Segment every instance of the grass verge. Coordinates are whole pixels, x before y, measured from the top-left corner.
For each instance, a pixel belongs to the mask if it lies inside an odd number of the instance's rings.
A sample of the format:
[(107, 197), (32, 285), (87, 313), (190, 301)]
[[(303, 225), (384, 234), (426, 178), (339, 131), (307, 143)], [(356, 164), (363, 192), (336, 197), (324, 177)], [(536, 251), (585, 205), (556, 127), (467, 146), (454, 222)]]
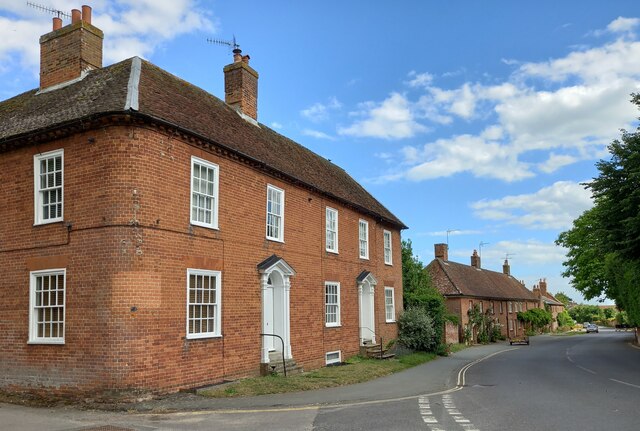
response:
[(243, 379), (223, 387), (200, 391), (200, 395), (215, 398), (242, 397), (312, 390), (346, 385), (364, 382), (409, 368), (435, 359), (437, 355), (430, 353), (418, 352), (387, 360), (368, 359), (357, 356), (350, 358), (344, 365), (327, 367), (304, 373), (287, 377), (278, 375)]

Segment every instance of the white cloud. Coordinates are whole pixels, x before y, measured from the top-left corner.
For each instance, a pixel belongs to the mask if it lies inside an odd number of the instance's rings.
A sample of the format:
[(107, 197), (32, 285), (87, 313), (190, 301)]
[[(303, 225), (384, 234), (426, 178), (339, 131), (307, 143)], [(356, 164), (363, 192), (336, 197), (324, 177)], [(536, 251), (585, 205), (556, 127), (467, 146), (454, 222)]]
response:
[(559, 181), (549, 186), (541, 189), (534, 193), (508, 196), (494, 200), (482, 200), (475, 202), (470, 205), (476, 216), (485, 219), (497, 221), (504, 221), (510, 224), (515, 224), (528, 229), (566, 229), (570, 227), (574, 219), (584, 211), (592, 206), (590, 192), (578, 183), (567, 181)]
[[(122, 60), (135, 55), (146, 57), (151, 55), (161, 44), (182, 34), (200, 31), (215, 32), (217, 27), (211, 14), (197, 6), (197, 0), (123, 0), (116, 2), (104, 0), (95, 0), (93, 4), (92, 24), (104, 31), (104, 65)], [(0, 61), (10, 68), (19, 66), (30, 70), (33, 76), (37, 76), (39, 65), (39, 37), (52, 29), (51, 16), (27, 6), (25, 2), (4, 1), (0, 1), (0, 10), (5, 16), (0, 18), (0, 38), (3, 42), (0, 46)], [(69, 0), (59, 0), (50, 6), (68, 13), (74, 8), (79, 8), (80, 3)], [(63, 25), (69, 24), (68, 19), (64, 19)]]
[(446, 237), (447, 235), (452, 236), (475, 235), (481, 234), (484, 232), (477, 230), (460, 230), (456, 229), (456, 230), (445, 231), (436, 231), (423, 233), (419, 233), (415, 236), (427, 236)]
[(546, 161), (538, 165), (540, 170), (546, 173), (551, 173), (556, 171), (562, 167), (572, 164), (578, 159), (574, 156), (566, 155), (559, 155), (552, 152)]
[(633, 31), (640, 23), (640, 19), (634, 18), (619, 17), (607, 25), (607, 30), (612, 33), (627, 33)]
[(335, 140), (335, 138), (323, 132), (315, 130), (309, 129), (303, 129), (301, 133), (306, 136), (312, 137), (318, 139)]
[(406, 97), (398, 93), (392, 93), (389, 97), (379, 104), (369, 102), (364, 104), (365, 111), (356, 113), (354, 115), (365, 116), (365, 119), (357, 121), (350, 126), (338, 128), (338, 133), (342, 135), (361, 137), (372, 137), (386, 139), (400, 139), (412, 137), (419, 133), (427, 131), (426, 127), (416, 122), (409, 103)]
[[(565, 260), (566, 256), (566, 250), (554, 244), (531, 239), (523, 241), (500, 241), (492, 244), (482, 250), (482, 266), (501, 267), (507, 254), (509, 254), (509, 259), (512, 270), (512, 275), (518, 278), (518, 266), (523, 267), (548, 264), (558, 264)], [(467, 252), (466, 257), (472, 254)], [(544, 277), (544, 274), (540, 274), (539, 277)], [(528, 288), (533, 287), (528, 284)]]
[(405, 173), (406, 178), (413, 181), (418, 181), (449, 176), (463, 172), (470, 172), (479, 177), (494, 178), (509, 182), (524, 179), (533, 175), (528, 165), (517, 160), (510, 148), (499, 143), (486, 140), (480, 137), (469, 135), (461, 135), (448, 139), (441, 139), (425, 145), (421, 148), (406, 147), (403, 152), (407, 164), (414, 164)]
[[(565, 56), (541, 62), (507, 62), (518, 67), (504, 82), (490, 85), (480, 83), (466, 82), (456, 88), (439, 88), (432, 78), (423, 82), (424, 93), (413, 103), (405, 98), (404, 102), (408, 113), (413, 118), (443, 125), (452, 124), (457, 118), (482, 126), (482, 122), (490, 122), (480, 132), (444, 138), (421, 145), (400, 149), (405, 162), (396, 168), (396, 172), (386, 174), (385, 179), (402, 178), (420, 181), (467, 172), (479, 177), (494, 178), (506, 181), (516, 181), (542, 173), (549, 174), (564, 166), (583, 160), (595, 160), (605, 154), (606, 146), (619, 135), (619, 128), (632, 129), (637, 115), (637, 108), (628, 101), (630, 93), (640, 91), (640, 43), (627, 38), (620, 38), (615, 41), (587, 49), (570, 52)], [(610, 31), (631, 31), (637, 28), (640, 21), (620, 18), (610, 23)], [(534, 152), (546, 154), (545, 162), (531, 164), (526, 162)]]
[(280, 123), (275, 121), (270, 124), (271, 128), (278, 130), (283, 128), (283, 125)]
[(316, 103), (309, 107), (301, 111), (301, 115), (306, 118), (314, 122), (320, 122), (328, 119), (330, 111), (338, 110), (343, 106), (336, 97), (330, 97), (328, 103)]
[(428, 73), (418, 73), (415, 71), (409, 71), (408, 75), (410, 79), (406, 83), (411, 87), (423, 87), (427, 88), (433, 80), (433, 76)]

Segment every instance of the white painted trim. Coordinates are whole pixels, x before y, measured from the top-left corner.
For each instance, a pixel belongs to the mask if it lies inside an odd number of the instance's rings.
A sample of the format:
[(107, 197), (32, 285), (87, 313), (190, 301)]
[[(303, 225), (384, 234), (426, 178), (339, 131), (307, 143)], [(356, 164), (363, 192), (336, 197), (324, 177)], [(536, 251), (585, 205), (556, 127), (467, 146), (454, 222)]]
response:
[[(67, 292), (66, 285), (67, 279), (66, 272), (66, 268), (56, 268), (52, 269), (40, 270), (30, 272), (29, 279), (29, 333), (28, 344), (57, 344), (61, 345), (65, 344), (66, 324), (66, 300)], [(61, 275), (64, 277), (62, 313), (63, 313), (62, 320), (63, 323), (62, 336), (53, 338), (37, 337), (37, 317), (34, 311), (36, 299), (35, 292), (35, 281), (37, 276), (48, 275)]]
[[(65, 174), (64, 157), (64, 148), (43, 153), (34, 154), (34, 168), (33, 172), (34, 184), (34, 226), (52, 223), (59, 222), (64, 220), (64, 178)], [(43, 221), (40, 210), (43, 204), (40, 192), (40, 161), (47, 158), (59, 156), (61, 156), (62, 179), (61, 187), (62, 193), (61, 205), (62, 209), (60, 217), (52, 218)]]
[[(368, 260), (369, 258), (369, 222), (363, 219), (359, 219), (358, 226), (358, 242), (359, 258)], [(361, 252), (360, 243), (361, 240), (360, 237), (360, 227), (361, 223), (363, 223), (365, 227), (365, 237), (366, 247), (364, 256)]]
[[(265, 226), (266, 238), (269, 240), (284, 243), (284, 233), (285, 211), (285, 191), (282, 189), (267, 183), (266, 206), (265, 204), (266, 220)], [(273, 237), (269, 236), (268, 231), (268, 224), (269, 212), (268, 208), (269, 200), (269, 189), (281, 193), (281, 208), (279, 237)]]
[[(218, 221), (219, 197), (219, 165), (192, 155), (191, 160), (190, 192), (190, 199), (189, 214), (190, 224), (203, 227), (217, 230), (219, 228)], [(212, 210), (212, 223), (210, 224), (193, 219), (192, 216), (194, 202), (193, 201), (193, 192), (194, 163), (196, 163), (210, 169), (214, 169), (214, 183), (213, 198), (215, 202), (214, 207)]]
[[(339, 350), (337, 351), (326, 352), (325, 355), (325, 364), (327, 365), (338, 364), (342, 362), (342, 359), (341, 350)], [(331, 362), (328, 358), (329, 355), (335, 354), (337, 353), (338, 355), (338, 359), (336, 360), (331, 360)]]
[[(340, 282), (332, 281), (325, 281), (324, 286), (325, 284), (325, 292), (324, 290), (325, 298), (325, 327), (341, 327), (341, 291)], [(331, 323), (327, 322), (327, 317), (326, 306), (329, 305), (326, 301), (326, 296), (327, 292), (326, 290), (328, 285), (336, 286), (337, 288), (336, 292), (337, 296), (337, 300), (336, 304), (330, 304), (333, 305), (337, 305), (336, 319), (336, 323)]]
[[(282, 317), (284, 334), (281, 334), (284, 342), (284, 353), (285, 359), (292, 359), (290, 338), (290, 277), (296, 273), (281, 259), (269, 268), (260, 271), (261, 275), (260, 284), (261, 282), (262, 316), (262, 333), (267, 333), (266, 317), (266, 292), (269, 287), (268, 281), (270, 276), (273, 272), (277, 272), (280, 276), (282, 280), (283, 286), (281, 287), (284, 291), (282, 296), (283, 306), (283, 313)], [(261, 363), (270, 363), (269, 348), (265, 336), (262, 337)], [(278, 343), (279, 339), (273, 342)], [(274, 302), (276, 296), (274, 293)], [(273, 286), (270, 288), (277, 288)]]
[[(221, 275), (221, 271), (208, 270), (192, 268), (187, 268), (186, 273), (186, 296), (185, 300), (186, 308), (186, 339), (191, 339), (214, 338), (222, 336), (221, 320), (222, 310), (222, 297), (221, 290), (222, 286)], [(215, 332), (206, 332), (194, 334), (189, 334), (189, 308), (190, 304), (189, 299), (190, 275), (195, 275), (214, 276), (216, 281), (216, 301)]]
[[(389, 287), (385, 286), (384, 290), (385, 294), (385, 319), (386, 323), (395, 323), (396, 321), (395, 299), (395, 291), (394, 287)], [(387, 295), (387, 291), (391, 291), (391, 300), (392, 298), (391, 306), (393, 310), (393, 315), (392, 319), (389, 319), (387, 315), (387, 301), (386, 303)]]
[[(374, 276), (370, 272), (364, 281), (358, 283), (359, 321), (359, 326), (360, 344), (362, 345), (365, 339), (371, 339), (372, 342), (375, 343), (376, 330), (375, 325), (375, 303), (374, 299), (375, 289), (377, 282)], [(370, 312), (370, 322), (363, 322), (363, 311), (366, 306)], [(365, 289), (368, 289), (367, 299), (365, 302)]]
[[(338, 210), (327, 206), (325, 210), (325, 248), (327, 252), (338, 254), (339, 247), (338, 236), (339, 238), (339, 233), (338, 216), (339, 218)], [(330, 212), (335, 214), (335, 248), (329, 248), (328, 246), (327, 235), (330, 229), (328, 224), (329, 218), (328, 216)]]
[(130, 110), (139, 111), (139, 103), (138, 99), (139, 95), (139, 84), (141, 72), (141, 59), (137, 56), (132, 58), (131, 66), (130, 75), (127, 88), (127, 94), (125, 103), (124, 110)]
[[(383, 253), (384, 263), (387, 265), (393, 265), (392, 240), (392, 235), (391, 231), (387, 230), (383, 230)], [(387, 261), (386, 256), (386, 249), (387, 251), (386, 241), (387, 235), (389, 239), (389, 258)]]

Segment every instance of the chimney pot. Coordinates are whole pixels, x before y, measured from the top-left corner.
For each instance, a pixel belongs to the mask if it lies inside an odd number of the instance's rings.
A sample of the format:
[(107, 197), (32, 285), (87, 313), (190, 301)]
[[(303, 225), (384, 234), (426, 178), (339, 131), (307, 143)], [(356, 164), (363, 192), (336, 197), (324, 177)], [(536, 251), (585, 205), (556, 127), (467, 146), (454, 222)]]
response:
[[(62, 21), (59, 17), (53, 18), (53, 31), (40, 37), (40, 86), (41, 90), (79, 78), (87, 71), (102, 68), (103, 32), (91, 25), (82, 25), (83, 18), (81, 10), (76, 9), (72, 11), (72, 24), (62, 28)], [(83, 6), (85, 21), (91, 20), (91, 8)], [(55, 31), (59, 29), (67, 31)]]
[(448, 245), (443, 243), (439, 243), (434, 245), (434, 250), (435, 258), (440, 259), (444, 261), (448, 261)]
[(246, 56), (242, 56), (242, 61), (247, 64), (249, 64), (250, 56), (248, 55), (244, 55)]
[(91, 24), (92, 13), (92, 9), (91, 7), (87, 5), (83, 5), (82, 8), (82, 20), (88, 24)]
[(80, 10), (76, 9), (72, 9), (72, 24), (75, 24), (81, 21), (82, 19), (82, 15)]

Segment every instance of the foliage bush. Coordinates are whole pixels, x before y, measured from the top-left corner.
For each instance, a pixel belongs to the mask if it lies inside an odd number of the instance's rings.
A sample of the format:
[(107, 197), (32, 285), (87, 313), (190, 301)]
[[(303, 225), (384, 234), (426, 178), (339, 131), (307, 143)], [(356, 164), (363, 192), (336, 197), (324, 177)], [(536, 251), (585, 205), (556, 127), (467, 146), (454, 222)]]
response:
[(558, 313), (556, 320), (560, 328), (571, 327), (575, 324), (575, 322), (571, 317), (569, 313), (565, 310), (561, 311), (563, 312)]
[(534, 308), (535, 309), (528, 310), (524, 312), (517, 312), (517, 319), (523, 322), (529, 324), (530, 328), (529, 329), (533, 331), (537, 330), (541, 330), (547, 325), (551, 323), (553, 319), (551, 312), (542, 309)]
[(398, 340), (403, 346), (416, 351), (433, 352), (437, 352), (438, 346), (441, 344), (438, 332), (434, 329), (434, 322), (432, 318), (424, 308), (414, 306), (408, 308), (403, 312), (398, 320), (398, 325), (399, 333)]

